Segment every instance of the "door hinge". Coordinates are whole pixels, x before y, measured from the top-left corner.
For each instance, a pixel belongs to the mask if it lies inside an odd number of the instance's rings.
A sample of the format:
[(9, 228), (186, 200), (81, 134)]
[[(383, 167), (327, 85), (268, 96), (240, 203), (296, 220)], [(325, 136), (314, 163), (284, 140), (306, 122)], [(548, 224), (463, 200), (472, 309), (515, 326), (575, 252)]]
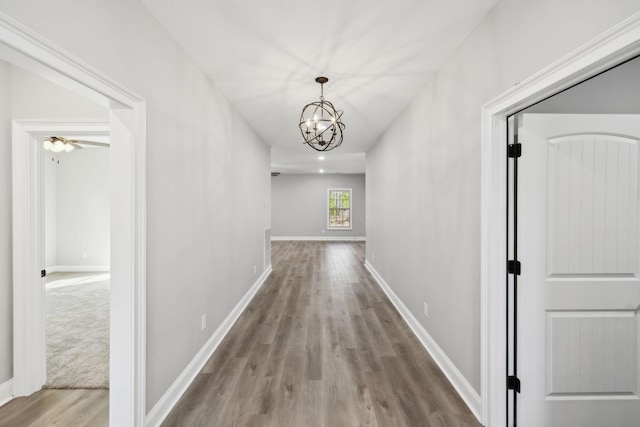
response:
[(515, 260), (509, 260), (507, 263), (507, 270), (508, 274), (512, 274), (519, 275), (521, 274), (521, 264), (519, 261)]
[(509, 144), (508, 147), (507, 152), (508, 158), (517, 158), (521, 157), (522, 153), (521, 143), (516, 143), (514, 144)]
[(41, 277), (46, 277), (46, 270), (41, 270)]
[(515, 376), (508, 376), (507, 379), (507, 387), (509, 390), (513, 390), (519, 393), (520, 393), (521, 387), (520, 379)]

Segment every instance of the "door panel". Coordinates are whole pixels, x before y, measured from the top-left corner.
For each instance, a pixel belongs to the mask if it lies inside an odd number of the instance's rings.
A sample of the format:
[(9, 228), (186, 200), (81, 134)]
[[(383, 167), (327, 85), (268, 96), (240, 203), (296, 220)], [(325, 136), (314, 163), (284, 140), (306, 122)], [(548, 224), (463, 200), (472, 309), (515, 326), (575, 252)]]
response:
[(603, 275), (635, 276), (637, 253), (635, 236), (638, 198), (637, 166), (638, 158), (637, 140), (618, 136), (602, 134), (581, 134), (548, 139), (547, 147), (549, 167), (548, 172), (549, 188), (547, 199), (549, 220), (548, 275), (553, 276), (569, 275), (585, 277)]
[(554, 397), (558, 400), (572, 400), (576, 398), (616, 398), (622, 396), (635, 396), (637, 389), (637, 347), (636, 343), (637, 329), (636, 312), (628, 311), (547, 311), (546, 345), (548, 350), (546, 367), (547, 377), (547, 397)]
[(521, 388), (518, 424), (524, 426), (636, 427), (640, 425), (639, 372), (639, 343), (638, 310), (640, 306), (640, 281), (638, 277), (638, 138), (640, 134), (640, 116), (523, 114), (519, 134), (523, 152), (520, 162), (520, 215), (519, 244), (522, 263), (518, 299), (520, 318), (518, 335)]

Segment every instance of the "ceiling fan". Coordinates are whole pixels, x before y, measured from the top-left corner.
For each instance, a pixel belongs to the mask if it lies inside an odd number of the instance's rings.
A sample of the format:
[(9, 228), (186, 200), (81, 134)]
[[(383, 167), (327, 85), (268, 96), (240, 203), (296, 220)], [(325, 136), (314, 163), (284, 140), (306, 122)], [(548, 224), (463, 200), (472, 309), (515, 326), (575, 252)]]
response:
[(81, 149), (83, 145), (87, 146), (104, 147), (109, 147), (110, 144), (102, 142), (74, 139), (57, 136), (45, 136), (43, 147), (47, 150), (57, 153), (62, 152), (69, 152), (75, 149)]

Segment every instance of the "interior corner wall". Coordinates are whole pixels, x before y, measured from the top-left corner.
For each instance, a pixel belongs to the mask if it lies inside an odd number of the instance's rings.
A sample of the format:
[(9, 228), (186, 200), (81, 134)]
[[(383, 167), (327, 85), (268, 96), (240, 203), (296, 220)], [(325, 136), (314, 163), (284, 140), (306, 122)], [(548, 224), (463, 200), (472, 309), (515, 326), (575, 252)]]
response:
[[(279, 237), (312, 238), (364, 238), (366, 235), (365, 174), (283, 174), (271, 178), (272, 198), (272, 235), (275, 239)], [(329, 188), (352, 188), (352, 230), (327, 230), (327, 201)]]
[(13, 299), (12, 234), (12, 197), (11, 134), (10, 103), (6, 101), (10, 99), (10, 65), (0, 60), (0, 113), (0, 142), (4, 155), (0, 156), (0, 233), (3, 237), (0, 241), (0, 385), (13, 378), (13, 308), (12, 303)]
[[(558, 1), (503, 0), (494, 7), (466, 40), (437, 72), (431, 81), (367, 154), (367, 258), (472, 386), (479, 394), (481, 365), (480, 335), (480, 110), (482, 105), (640, 10), (637, 0), (584, 0)], [(429, 317), (423, 315), (423, 301), (429, 304)], [(397, 209), (399, 199), (403, 202), (403, 209)]]
[[(54, 43), (144, 98), (146, 102), (146, 213), (147, 255), (146, 263), (147, 317), (147, 357), (146, 412), (150, 411), (175, 381), (262, 273), (264, 250), (264, 229), (270, 226), (270, 175), (270, 151), (184, 51), (140, 2), (129, 0), (71, 0), (63, 2), (43, 2), (39, 0), (7, 0), (0, 2), (0, 11)], [(207, 328), (201, 331), (201, 316), (207, 314)], [(51, 22), (73, 22), (74, 25), (51, 25)], [(118, 165), (111, 165), (113, 171), (117, 171)]]

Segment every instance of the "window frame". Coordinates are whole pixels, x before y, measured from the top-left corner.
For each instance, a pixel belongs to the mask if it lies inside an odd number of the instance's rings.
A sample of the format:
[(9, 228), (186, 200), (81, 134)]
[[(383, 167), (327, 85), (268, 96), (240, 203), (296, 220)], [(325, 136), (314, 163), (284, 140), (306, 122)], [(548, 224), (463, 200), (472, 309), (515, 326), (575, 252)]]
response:
[[(338, 231), (353, 230), (353, 192), (352, 188), (327, 188), (326, 206), (327, 230)], [(348, 192), (349, 196), (349, 227), (341, 227), (331, 226), (330, 202), (331, 198), (331, 193), (337, 191)], [(345, 208), (339, 208), (342, 209), (347, 209)]]

